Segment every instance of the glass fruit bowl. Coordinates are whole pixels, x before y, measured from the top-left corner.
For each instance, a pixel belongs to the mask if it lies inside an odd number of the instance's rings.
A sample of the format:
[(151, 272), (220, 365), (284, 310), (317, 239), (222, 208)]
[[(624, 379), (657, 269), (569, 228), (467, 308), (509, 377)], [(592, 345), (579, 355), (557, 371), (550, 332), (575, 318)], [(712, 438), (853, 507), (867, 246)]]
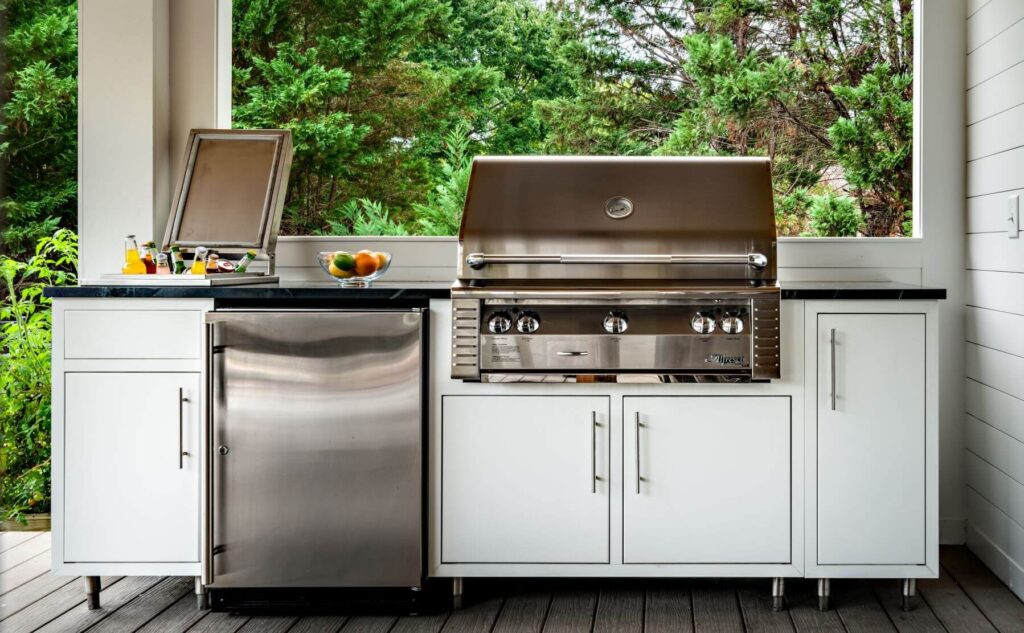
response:
[(344, 251), (318, 252), (317, 260), (323, 270), (333, 279), (340, 283), (342, 287), (369, 287), (373, 281), (381, 277), (387, 270), (391, 262), (392, 257), (390, 253), (362, 250), (355, 253)]

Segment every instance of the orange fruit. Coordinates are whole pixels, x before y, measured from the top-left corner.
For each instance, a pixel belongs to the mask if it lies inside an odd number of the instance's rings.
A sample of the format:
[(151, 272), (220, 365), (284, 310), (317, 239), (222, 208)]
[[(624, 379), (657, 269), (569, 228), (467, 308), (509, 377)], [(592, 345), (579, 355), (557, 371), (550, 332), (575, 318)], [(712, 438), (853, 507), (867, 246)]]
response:
[(375, 254), (378, 260), (378, 270), (383, 268), (387, 265), (388, 261), (388, 257), (386, 253), (380, 252), (376, 252)]
[(379, 261), (375, 253), (367, 250), (363, 250), (355, 254), (355, 272), (357, 276), (364, 277), (373, 274), (379, 267)]

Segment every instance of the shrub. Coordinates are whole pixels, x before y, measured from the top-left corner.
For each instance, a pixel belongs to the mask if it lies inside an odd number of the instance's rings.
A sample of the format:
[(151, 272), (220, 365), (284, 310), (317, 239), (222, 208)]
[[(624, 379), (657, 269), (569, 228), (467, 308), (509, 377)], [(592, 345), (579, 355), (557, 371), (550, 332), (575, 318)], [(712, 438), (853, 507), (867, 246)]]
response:
[(48, 512), (50, 505), (51, 391), (51, 323), (50, 300), (43, 296), (43, 289), (50, 285), (71, 285), (77, 282), (75, 271), (78, 250), (76, 234), (66, 228), (38, 241), (34, 255), (23, 262), (0, 254), (0, 385), (0, 511), (3, 519), (14, 519), (24, 522), (26, 513)]
[(810, 206), (811, 226), (813, 235), (827, 237), (854, 237), (864, 228), (864, 221), (855, 200), (846, 196), (837, 196), (830, 194), (815, 197)]

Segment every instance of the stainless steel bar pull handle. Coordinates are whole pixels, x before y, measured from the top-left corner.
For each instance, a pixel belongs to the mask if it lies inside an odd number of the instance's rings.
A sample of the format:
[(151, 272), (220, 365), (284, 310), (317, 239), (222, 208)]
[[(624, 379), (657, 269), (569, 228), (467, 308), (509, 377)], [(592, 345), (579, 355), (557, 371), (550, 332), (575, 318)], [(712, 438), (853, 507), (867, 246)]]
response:
[(588, 356), (590, 351), (557, 351), (556, 354), (557, 356), (576, 357)]
[(601, 264), (610, 263), (622, 265), (652, 264), (657, 265), (693, 265), (742, 264), (760, 271), (768, 266), (768, 258), (763, 253), (709, 254), (601, 254), (492, 254), (476, 252), (466, 256), (465, 261), (470, 268), (478, 270), (490, 264)]
[(183, 469), (183, 460), (185, 456), (189, 456), (189, 452), (184, 450), (183, 437), (183, 422), (184, 412), (183, 414), (184, 403), (191, 401), (184, 396), (183, 388), (179, 387), (179, 444), (178, 448), (179, 470)]
[(640, 494), (641, 475), (640, 436), (640, 430), (641, 426), (640, 417), (640, 413), (636, 411), (635, 416), (635, 458), (636, 478), (635, 493)]
[(836, 392), (836, 331), (834, 327), (830, 331), (830, 372), (831, 402), (831, 410), (836, 411), (836, 401), (837, 397)]
[(202, 580), (204, 585), (212, 584), (214, 576), (213, 479), (213, 425), (214, 371), (215, 367), (214, 356), (214, 325), (207, 322), (206, 329), (207, 346), (206, 353), (206, 376), (203, 400), (205, 407), (205, 420), (202, 467), (205, 518), (203, 533)]
[(591, 422), (591, 490), (592, 494), (596, 494), (597, 490), (596, 481), (597, 483), (596, 460), (597, 462), (596, 453), (597, 448), (596, 438), (597, 426), (596, 411), (592, 411)]

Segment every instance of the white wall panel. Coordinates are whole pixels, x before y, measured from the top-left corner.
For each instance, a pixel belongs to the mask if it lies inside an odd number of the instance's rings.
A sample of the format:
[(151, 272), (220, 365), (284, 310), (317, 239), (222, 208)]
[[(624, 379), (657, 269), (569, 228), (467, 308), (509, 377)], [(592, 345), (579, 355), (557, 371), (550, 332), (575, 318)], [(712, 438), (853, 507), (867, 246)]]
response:
[[(1024, 206), (1024, 188), (1011, 191), (974, 197), (967, 200), (967, 233), (998, 232), (1005, 233), (1006, 228), (1005, 219), (1009, 197), (1016, 195), (1020, 197), (1021, 202)], [(1024, 111), (1019, 115), (1024, 116)]]
[(966, 392), (966, 412), (970, 415), (984, 421), (1007, 434), (1019, 440), (1024, 442), (1024, 401), (1004, 392), (983, 384), (974, 380), (968, 380)]
[(1005, 473), (1019, 483), (1024, 481), (1024, 444), (1019, 440), (972, 416), (968, 416), (966, 428), (966, 445), (969, 450)]
[[(967, 341), (1003, 351), (1020, 356), (1024, 356), (1024, 336), (1012, 334), (1024, 332), (1024, 316), (990, 309), (967, 306), (965, 313), (965, 332)], [(1024, 421), (1024, 409), (1021, 409), (1021, 416)]]
[(1024, 47), (1019, 46), (1024, 37), (1024, 21), (1018, 21), (995, 37), (971, 52), (967, 56), (967, 87), (973, 87), (1024, 60)]
[(1024, 315), (1024, 275), (1016, 273), (985, 271), (967, 271), (966, 278), (966, 304), (970, 306), (978, 306)]
[(1002, 32), (1024, 17), (1024, 3), (1019, 0), (991, 0), (973, 11), (968, 7), (969, 16), (967, 23), (967, 51), (972, 51), (996, 37)]
[(1018, 482), (1005, 473), (975, 454), (970, 452), (966, 461), (967, 479), (968, 486), (991, 503), (1002, 510), (1011, 519), (1020, 525), (1024, 525), (1024, 485)]
[(1024, 273), (1024, 240), (1019, 239), (1009, 239), (1005, 233), (978, 233), (967, 235), (967, 247), (966, 266), (968, 270), (983, 270)]
[(967, 123), (972, 124), (1018, 105), (1024, 102), (1024, 64), (1019, 64), (1008, 69), (984, 82), (973, 87), (967, 91)]
[(991, 2), (993, 0), (968, 0), (968, 4), (967, 13), (969, 17)]
[[(967, 160), (973, 160), (1024, 146), (1024, 105), (1018, 105), (1007, 110), (994, 115), (970, 126), (967, 131)], [(1024, 1), (1020, 4), (1024, 8)]]
[(967, 343), (966, 362), (966, 373), (967, 377), (999, 390), (1016, 398), (1024, 399), (1024, 358), (993, 349), (980, 346), (973, 343)]
[(1007, 191), (1024, 187), (1024, 147), (1011, 150), (969, 162), (967, 166), (967, 197), (975, 196)]

